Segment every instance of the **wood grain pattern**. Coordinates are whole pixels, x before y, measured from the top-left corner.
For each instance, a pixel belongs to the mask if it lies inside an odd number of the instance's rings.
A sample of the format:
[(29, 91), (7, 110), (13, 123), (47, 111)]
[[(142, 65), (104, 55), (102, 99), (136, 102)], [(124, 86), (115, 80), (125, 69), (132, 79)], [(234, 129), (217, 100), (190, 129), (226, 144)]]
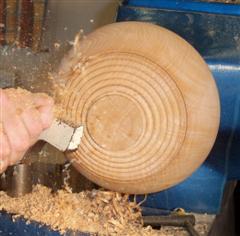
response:
[(6, 7), (5, 0), (1, 0), (0, 3), (0, 45), (3, 45), (5, 42), (5, 35), (6, 19), (6, 9), (5, 9)]
[(6, 26), (5, 39), (7, 44), (12, 44), (16, 41), (17, 23), (17, 0), (6, 0)]
[(178, 183), (191, 174), (206, 158), (215, 140), (219, 124), (219, 99), (215, 83), (207, 66), (201, 57), (190, 45), (177, 35), (161, 27), (146, 23), (132, 22), (125, 22), (112, 24), (99, 29), (92, 33), (75, 45), (68, 55), (63, 61), (59, 71), (59, 80), (64, 85), (61, 100), (63, 111), (61, 118), (77, 125), (84, 125), (84, 135), (78, 151), (65, 153), (69, 159), (74, 160), (73, 164), (81, 173), (94, 182), (108, 189), (130, 193), (146, 193), (159, 191)]
[(40, 50), (42, 34), (42, 29), (44, 21), (44, 18), (46, 6), (46, 2), (45, 0), (41, 0), (39, 1), (34, 1), (33, 4), (33, 9), (34, 15), (33, 24), (32, 41), (32, 49), (36, 52)]
[(21, 0), (20, 2), (21, 8), (20, 6), (21, 11), (20, 20), (20, 26), (19, 39), (19, 43), (21, 47), (31, 47), (32, 45), (33, 40), (32, 36), (33, 30), (33, 1), (31, 0)]

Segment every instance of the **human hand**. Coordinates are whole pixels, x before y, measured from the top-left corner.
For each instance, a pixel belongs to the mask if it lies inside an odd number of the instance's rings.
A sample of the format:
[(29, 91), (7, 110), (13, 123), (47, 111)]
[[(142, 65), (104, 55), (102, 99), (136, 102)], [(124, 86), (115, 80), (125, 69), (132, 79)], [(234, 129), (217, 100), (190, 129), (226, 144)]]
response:
[(43, 130), (47, 128), (51, 125), (53, 118), (53, 99), (45, 94), (36, 93), (36, 94), (27, 91), (19, 88), (17, 89), (0, 89), (0, 173), (4, 172), (8, 166), (16, 163), (21, 160), (27, 150), (37, 141), (39, 136)]

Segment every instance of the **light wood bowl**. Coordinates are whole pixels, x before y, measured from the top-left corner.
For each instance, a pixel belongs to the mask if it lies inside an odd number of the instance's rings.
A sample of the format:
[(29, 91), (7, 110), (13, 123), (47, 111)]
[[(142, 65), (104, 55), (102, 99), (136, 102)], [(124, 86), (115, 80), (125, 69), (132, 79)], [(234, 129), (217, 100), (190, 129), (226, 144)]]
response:
[(60, 118), (77, 125), (84, 124), (84, 136), (78, 150), (66, 153), (67, 157), (73, 161), (73, 165), (84, 175), (94, 182), (105, 188), (122, 192), (139, 194), (160, 191), (181, 182), (200, 166), (206, 158), (214, 143), (219, 125), (219, 98), (215, 83), (206, 63), (191, 45), (174, 33), (161, 27), (146, 23), (134, 22), (125, 22), (108, 25), (95, 31), (79, 42), (76, 42), (73, 48), (62, 62), (58, 77), (64, 86), (61, 100), (64, 111)]

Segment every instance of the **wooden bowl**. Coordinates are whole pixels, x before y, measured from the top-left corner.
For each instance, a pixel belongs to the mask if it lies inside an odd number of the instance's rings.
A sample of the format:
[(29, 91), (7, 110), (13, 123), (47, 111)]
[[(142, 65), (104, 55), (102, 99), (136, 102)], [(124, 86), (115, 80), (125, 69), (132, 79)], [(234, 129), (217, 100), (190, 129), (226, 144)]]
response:
[(84, 175), (94, 182), (105, 188), (122, 192), (139, 194), (154, 192), (165, 189), (178, 183), (187, 177), (200, 166), (207, 156), (213, 145), (216, 137), (219, 125), (219, 98), (215, 83), (206, 63), (192, 46), (173, 32), (158, 26), (146, 23), (134, 22), (124, 22), (111, 24), (96, 30), (80, 41), (76, 40), (73, 48), (62, 62), (59, 73), (59, 80), (64, 85), (61, 99), (63, 110), (62, 119), (77, 125), (84, 124), (84, 136), (78, 150), (66, 153), (67, 157), (73, 161), (73, 165)]

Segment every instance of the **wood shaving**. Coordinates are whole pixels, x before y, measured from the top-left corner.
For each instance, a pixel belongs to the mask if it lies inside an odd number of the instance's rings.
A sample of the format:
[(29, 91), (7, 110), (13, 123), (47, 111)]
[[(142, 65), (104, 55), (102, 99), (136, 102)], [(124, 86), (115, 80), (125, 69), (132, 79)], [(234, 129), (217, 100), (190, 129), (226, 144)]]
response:
[[(25, 110), (32, 108), (37, 108), (36, 106), (34, 97), (44, 97), (49, 98), (49, 96), (45, 93), (33, 93), (25, 89), (18, 87), (17, 89), (13, 88), (9, 88), (4, 90), (8, 97), (12, 100), (16, 107), (18, 114), (20, 114)], [(55, 117), (58, 117), (58, 113), (63, 112), (61, 109), (61, 106), (54, 106), (54, 113)]]
[(5, 89), (4, 91), (7, 95), (12, 101), (15, 105), (18, 112), (20, 113), (24, 110), (32, 108), (36, 108), (36, 106), (34, 102), (35, 101), (34, 97), (39, 96), (48, 98), (48, 95), (44, 93), (32, 93), (29, 91), (18, 87), (17, 89), (11, 88)]
[(55, 49), (59, 49), (61, 45), (58, 43), (54, 43), (54, 47)]
[(128, 195), (109, 191), (97, 190), (85, 191), (78, 193), (70, 193), (65, 190), (60, 190), (56, 193), (52, 193), (50, 189), (41, 185), (36, 185), (33, 189), (32, 193), (20, 197), (14, 198), (9, 197), (5, 192), (0, 192), (0, 210), (5, 210), (11, 213), (16, 214), (15, 218), (23, 215), (25, 219), (37, 221), (49, 226), (54, 230), (58, 230), (62, 233), (66, 232), (67, 229), (78, 231), (94, 233), (98, 233), (98, 235), (156, 235), (165, 236), (162, 232), (154, 230), (149, 226), (144, 228), (140, 207), (135, 203), (129, 201)]

